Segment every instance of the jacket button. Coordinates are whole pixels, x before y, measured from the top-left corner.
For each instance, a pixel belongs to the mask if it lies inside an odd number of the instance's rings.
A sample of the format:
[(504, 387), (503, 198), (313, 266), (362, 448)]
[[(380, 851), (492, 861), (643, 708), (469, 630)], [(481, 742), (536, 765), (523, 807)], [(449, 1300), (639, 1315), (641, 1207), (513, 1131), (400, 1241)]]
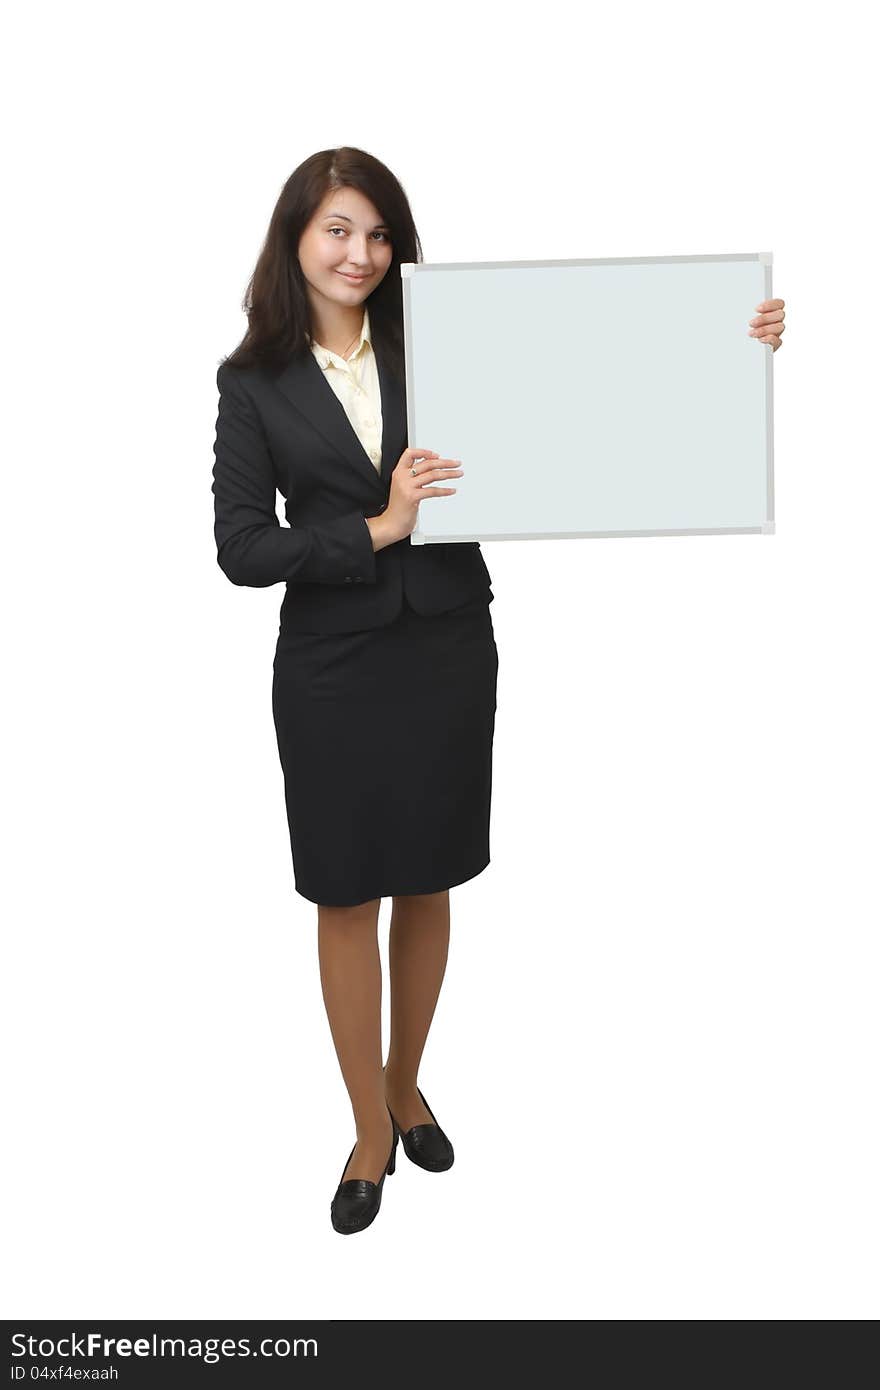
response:
[(345, 581), (343, 582), (352, 582), (352, 577), (350, 576), (345, 576)]
[(355, 582), (362, 582), (362, 576), (356, 576), (355, 578)]

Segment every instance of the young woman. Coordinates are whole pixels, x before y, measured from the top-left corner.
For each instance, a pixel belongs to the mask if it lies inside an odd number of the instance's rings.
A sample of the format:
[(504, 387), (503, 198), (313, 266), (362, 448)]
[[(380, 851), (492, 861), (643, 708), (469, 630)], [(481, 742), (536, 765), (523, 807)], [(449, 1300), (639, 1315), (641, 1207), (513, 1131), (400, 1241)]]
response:
[[(491, 579), (477, 542), (411, 546), (421, 503), (439, 506), (465, 472), (461, 462), (407, 443), (400, 263), (421, 261), (421, 247), (404, 189), (385, 165), (361, 150), (345, 147), (318, 152), (299, 165), (282, 189), (247, 294), (248, 333), (216, 373), (220, 395), (213, 476), (218, 564), (233, 583), (260, 587), (286, 582), (274, 663), (273, 710), (283, 776), (296, 891), (317, 905), (320, 974), (329, 1024), (355, 1117), (356, 1139), (330, 1207), (333, 1229), (348, 1234), (367, 1227), (379, 1211), (385, 1175), (394, 1171), (398, 1138), (411, 1161), (434, 1173), (450, 1168), (454, 1151), (418, 1086), (419, 1066), (445, 972), (449, 939), (449, 889), (480, 874), (489, 862), (489, 831), (498, 656), (490, 613)], [(391, 1032), (387, 1064), (382, 1068), (380, 960), (377, 927), (381, 898), (390, 897)], [(780, 333), (782, 314), (764, 314), (761, 336)], [(276, 491), (285, 497), (289, 528), (278, 525)], [(776, 312), (781, 300), (757, 307)]]
[[(409, 1159), (433, 1173), (450, 1168), (454, 1151), (417, 1086), (419, 1065), (443, 979), (449, 942), (449, 888), (479, 875), (489, 862), (489, 822), (498, 658), (490, 612), (491, 579), (477, 543), (411, 545), (421, 503), (453, 494), (464, 467), (428, 448), (407, 447), (400, 263), (421, 260), (421, 248), (405, 193), (388, 168), (361, 150), (346, 148), (316, 153), (296, 169), (281, 192), (247, 295), (248, 332), (216, 374), (220, 395), (213, 476), (218, 563), (233, 583), (260, 587), (286, 581), (274, 666), (273, 705), (297, 892), (317, 905), (321, 983), (330, 1027), (354, 1114), (357, 1138), (330, 1208), (333, 1227), (342, 1234), (362, 1230), (378, 1213), (385, 1174), (392, 1172), (399, 1136)], [(381, 1054), (381, 976), (377, 924), (382, 897), (390, 897), (391, 1036), (386, 1067)], [(289, 528), (278, 525), (275, 490), (284, 494)]]

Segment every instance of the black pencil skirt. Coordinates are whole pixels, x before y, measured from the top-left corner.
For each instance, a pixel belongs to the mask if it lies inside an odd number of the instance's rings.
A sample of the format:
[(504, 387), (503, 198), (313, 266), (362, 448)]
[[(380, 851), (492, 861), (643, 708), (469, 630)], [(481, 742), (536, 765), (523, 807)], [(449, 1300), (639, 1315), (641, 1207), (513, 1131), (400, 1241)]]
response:
[(489, 834), (498, 657), (488, 599), (433, 616), (422, 616), (405, 599), (400, 615), (390, 624), (371, 630), (329, 635), (288, 632), (279, 634), (273, 669), (273, 712), (282, 769), (296, 892), (317, 905), (349, 906), (383, 897), (433, 893), (458, 885), (478, 875), (490, 862)]

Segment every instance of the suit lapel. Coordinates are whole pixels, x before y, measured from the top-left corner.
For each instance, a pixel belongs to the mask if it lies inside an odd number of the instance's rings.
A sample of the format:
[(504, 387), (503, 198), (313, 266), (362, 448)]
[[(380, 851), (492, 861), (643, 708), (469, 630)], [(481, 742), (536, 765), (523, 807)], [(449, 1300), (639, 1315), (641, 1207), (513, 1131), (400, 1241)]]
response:
[(407, 427), (405, 393), (384, 360), (384, 351), (373, 342), (380, 385), (383, 423), (381, 469), (380, 474), (364, 448), (341, 403), (312, 353), (291, 361), (276, 380), (276, 384), (288, 400), (322, 435), (340, 456), (387, 499), (391, 474), (405, 445)]

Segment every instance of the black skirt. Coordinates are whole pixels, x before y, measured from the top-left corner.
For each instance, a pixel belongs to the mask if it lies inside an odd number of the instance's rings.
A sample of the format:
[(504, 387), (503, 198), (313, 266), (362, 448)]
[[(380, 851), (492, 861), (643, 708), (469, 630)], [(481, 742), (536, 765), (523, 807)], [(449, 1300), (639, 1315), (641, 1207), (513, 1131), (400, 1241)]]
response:
[(279, 634), (274, 663), (273, 712), (282, 769), (296, 892), (317, 905), (349, 906), (383, 897), (433, 893), (458, 885), (478, 875), (490, 862), (489, 832), (498, 657), (488, 600), (482, 599), (434, 616), (422, 616), (404, 598), (402, 611), (392, 623), (371, 630), (329, 635), (288, 632)]

